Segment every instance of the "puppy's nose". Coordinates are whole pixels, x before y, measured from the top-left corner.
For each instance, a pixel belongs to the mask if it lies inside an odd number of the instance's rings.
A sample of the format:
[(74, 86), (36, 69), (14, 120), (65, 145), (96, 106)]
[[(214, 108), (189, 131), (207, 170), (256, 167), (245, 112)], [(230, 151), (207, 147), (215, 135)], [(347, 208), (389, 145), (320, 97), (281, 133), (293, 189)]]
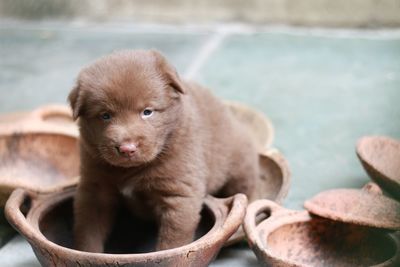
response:
[(123, 143), (118, 147), (117, 148), (118, 152), (122, 155), (126, 157), (130, 157), (133, 156), (137, 149), (137, 145), (134, 143), (128, 142), (130, 143)]

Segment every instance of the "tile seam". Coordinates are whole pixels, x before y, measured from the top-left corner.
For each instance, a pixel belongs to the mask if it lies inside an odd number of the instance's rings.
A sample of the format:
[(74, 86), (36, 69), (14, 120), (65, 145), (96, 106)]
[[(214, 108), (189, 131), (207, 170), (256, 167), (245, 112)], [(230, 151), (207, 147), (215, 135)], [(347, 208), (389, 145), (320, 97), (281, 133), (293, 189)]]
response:
[(184, 73), (183, 77), (189, 80), (193, 79), (200, 71), (214, 52), (217, 51), (227, 36), (232, 33), (221, 28), (214, 33), (213, 33), (211, 37), (207, 40), (203, 46), (202, 46), (185, 73)]

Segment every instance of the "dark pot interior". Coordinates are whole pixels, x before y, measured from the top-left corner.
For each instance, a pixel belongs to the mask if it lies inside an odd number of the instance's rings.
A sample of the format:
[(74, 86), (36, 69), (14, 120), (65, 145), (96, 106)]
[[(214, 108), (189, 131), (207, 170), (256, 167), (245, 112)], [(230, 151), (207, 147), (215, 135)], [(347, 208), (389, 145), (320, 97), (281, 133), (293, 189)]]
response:
[[(124, 208), (122, 206), (119, 211), (111, 233), (106, 243), (105, 253), (122, 254), (142, 253), (154, 251), (157, 235), (157, 227), (155, 223), (144, 221), (131, 215), (131, 213)], [(47, 239), (59, 245), (73, 249), (73, 241), (72, 226), (73, 228), (72, 198), (68, 198), (44, 213), (39, 222), (40, 230)], [(205, 234), (211, 229), (215, 222), (215, 218), (209, 208), (204, 207), (202, 213), (202, 218), (196, 233), (196, 240)]]
[(331, 266), (372, 266), (386, 261), (393, 257), (396, 252), (396, 244), (391, 237), (381, 230), (349, 224), (336, 222), (318, 217), (314, 217), (310, 220), (305, 222), (300, 222), (286, 225), (279, 228), (272, 233), (267, 237), (267, 246), (275, 256), (281, 258), (304, 265), (320, 267)]

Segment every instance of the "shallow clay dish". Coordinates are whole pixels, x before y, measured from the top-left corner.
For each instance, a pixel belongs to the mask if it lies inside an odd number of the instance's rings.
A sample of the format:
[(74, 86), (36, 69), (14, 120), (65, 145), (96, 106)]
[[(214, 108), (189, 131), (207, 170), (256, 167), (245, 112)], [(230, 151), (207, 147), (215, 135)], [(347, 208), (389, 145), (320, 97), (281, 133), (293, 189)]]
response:
[(106, 244), (106, 253), (91, 253), (74, 250), (72, 246), (72, 227), (73, 221), (72, 202), (75, 191), (74, 187), (61, 193), (44, 196), (39, 196), (20, 189), (15, 190), (10, 197), (5, 208), (5, 213), (8, 220), (30, 243), (38, 259), (43, 266), (186, 266), (207, 266), (214, 258), (225, 241), (237, 230), (243, 219), (247, 202), (246, 198), (242, 193), (229, 198), (223, 199), (207, 197), (202, 214), (202, 219), (197, 231), (197, 239), (189, 244), (175, 249), (153, 252), (157, 236), (157, 228), (153, 225), (130, 216), (128, 212), (120, 212), (117, 218), (114, 229)]
[(398, 200), (400, 200), (400, 141), (388, 137), (380, 136), (368, 136), (360, 139), (357, 144), (356, 151), (359, 158), (364, 168), (372, 179), (382, 187), (386, 191)]
[(55, 106), (53, 105), (40, 108), (30, 113), (3, 115), (0, 120), (0, 206), (3, 206), (9, 195), (14, 189), (19, 187), (38, 192), (48, 192), (59, 191), (66, 187), (76, 184), (78, 180), (77, 176), (79, 173), (79, 151), (77, 143), (77, 128), (70, 118), (70, 110), (64, 106)]
[[(294, 211), (285, 209), (270, 200), (258, 200), (248, 206), (244, 223), (244, 227), (249, 244), (255, 253), (259, 261), (265, 266), (293, 267), (306, 266), (314, 267), (337, 266), (345, 267), (349, 266), (400, 266), (400, 245), (398, 233), (393, 234), (375, 228), (339, 222), (312, 215), (307, 211)], [(265, 219), (257, 224), (258, 215), (264, 215)]]
[(274, 129), (272, 124), (270, 120), (262, 113), (258, 111), (243, 104), (237, 102), (231, 101), (224, 101), (225, 105), (230, 109), (234, 116), (248, 128), (250, 132), (253, 136), (256, 141), (259, 148), (259, 152), (262, 153), (266, 150), (270, 148), (273, 142), (274, 138)]

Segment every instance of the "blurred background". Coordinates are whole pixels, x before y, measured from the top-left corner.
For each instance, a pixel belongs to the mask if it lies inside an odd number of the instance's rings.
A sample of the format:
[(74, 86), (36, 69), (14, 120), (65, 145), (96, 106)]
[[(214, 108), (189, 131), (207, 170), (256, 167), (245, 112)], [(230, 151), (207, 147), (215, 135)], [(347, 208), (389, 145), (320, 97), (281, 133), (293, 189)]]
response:
[[(322, 190), (347, 187), (359, 188), (369, 180), (358, 161), (354, 152), (357, 139), (365, 135), (386, 135), (400, 139), (400, 0), (246, 0), (153, 0), (149, 1), (129, 0), (0, 0), (0, 113), (31, 109), (47, 103), (66, 103), (66, 98), (81, 67), (99, 57), (118, 49), (155, 48), (163, 52), (184, 78), (195, 80), (205, 85), (221, 98), (240, 101), (261, 111), (272, 120), (276, 131), (274, 146), (284, 154), (290, 164), (292, 175), (292, 185), (284, 205), (290, 208), (301, 209), (304, 201)], [(24, 240), (17, 236), (10, 241), (8, 236), (0, 238), (2, 266), (39, 266), (30, 248)], [(212, 266), (257, 266), (255, 255), (243, 244), (223, 251)], [(0, 233), (9, 231), (3, 218)]]

